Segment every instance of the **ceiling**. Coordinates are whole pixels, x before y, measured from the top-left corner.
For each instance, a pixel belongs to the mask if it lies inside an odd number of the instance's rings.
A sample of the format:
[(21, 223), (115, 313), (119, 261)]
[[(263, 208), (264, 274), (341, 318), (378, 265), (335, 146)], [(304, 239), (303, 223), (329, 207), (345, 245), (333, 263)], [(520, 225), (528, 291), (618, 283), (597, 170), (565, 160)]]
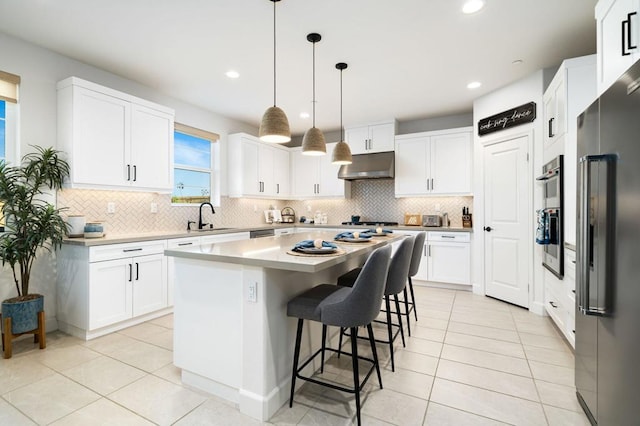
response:
[[(343, 61), (349, 64), (343, 75), (345, 126), (394, 118), (405, 121), (471, 112), (474, 99), (542, 68), (557, 66), (563, 59), (595, 52), (594, 0), (487, 0), (486, 8), (473, 15), (461, 14), (462, 0), (283, 0), (277, 3), (277, 104), (287, 113), (293, 133), (300, 134), (311, 126), (311, 119), (300, 118), (300, 112), (312, 112), (312, 44), (305, 39), (309, 32), (319, 32), (323, 38), (316, 46), (316, 126), (326, 131), (339, 129), (339, 73), (334, 64)], [(22, 0), (18, 1), (0, 0), (0, 31), (111, 72), (213, 112), (257, 126), (265, 109), (273, 104), (273, 2), (266, 0)], [(470, 91), (465, 85), (475, 80), (482, 82), (482, 87)], [(239, 79), (227, 79), (225, 72), (232, 69), (240, 73)]]

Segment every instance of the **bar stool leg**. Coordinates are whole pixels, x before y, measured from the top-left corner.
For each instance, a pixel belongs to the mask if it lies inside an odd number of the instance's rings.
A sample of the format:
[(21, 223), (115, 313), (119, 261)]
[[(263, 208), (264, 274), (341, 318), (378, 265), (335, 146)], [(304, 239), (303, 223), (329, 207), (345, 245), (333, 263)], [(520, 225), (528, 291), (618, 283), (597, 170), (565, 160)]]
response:
[(415, 319), (416, 321), (418, 320), (417, 315), (416, 303), (415, 302), (414, 290), (411, 277), (409, 277), (409, 288), (410, 290), (413, 307)]
[(408, 336), (411, 337), (410, 318), (410, 312), (409, 307), (408, 294), (406, 286), (405, 287), (403, 291), (403, 292), (405, 308), (405, 312), (407, 316), (407, 320)]
[(352, 360), (352, 365), (354, 382), (355, 396), (356, 405), (357, 423), (359, 426), (361, 425), (360, 406), (360, 390), (359, 377), (358, 364), (357, 341), (357, 327), (352, 327), (350, 331), (351, 331)]
[(344, 333), (345, 329), (341, 327), (340, 328), (339, 342), (338, 349), (338, 356), (336, 357), (340, 358), (341, 354), (341, 350)]
[(373, 330), (372, 325), (368, 323), (367, 327), (369, 338), (371, 348), (375, 365), (377, 375), (379, 381), (380, 389), (384, 389), (383, 388), (379, 363)]
[(385, 296), (385, 305), (387, 320), (388, 337), (389, 341), (390, 349), (390, 355), (391, 361), (392, 371), (395, 372), (394, 359), (393, 340), (392, 336), (391, 315), (389, 296)]
[(325, 354), (326, 345), (327, 327), (324, 323), (322, 329), (322, 342), (321, 349), (322, 347), (321, 358), (321, 373), (323, 373), (324, 372)]
[(403, 347), (406, 347), (405, 343), (405, 339), (403, 330), (403, 326), (401, 317), (402, 317), (400, 310), (400, 306), (399, 301), (397, 294), (395, 294), (394, 297), (395, 304), (399, 326), (400, 333), (402, 341)]
[(295, 348), (294, 351), (294, 356), (293, 367), (291, 388), (289, 406), (291, 408), (293, 403), (293, 399), (295, 388), (296, 377), (298, 373), (298, 368), (301, 340), (303, 325), (303, 319), (298, 319)]

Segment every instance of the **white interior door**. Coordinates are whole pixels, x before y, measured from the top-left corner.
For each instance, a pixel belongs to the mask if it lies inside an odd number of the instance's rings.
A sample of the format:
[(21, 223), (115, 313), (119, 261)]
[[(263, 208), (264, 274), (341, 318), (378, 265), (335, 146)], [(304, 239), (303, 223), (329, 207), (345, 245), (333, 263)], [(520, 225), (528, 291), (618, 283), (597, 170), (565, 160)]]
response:
[(531, 244), (529, 233), (529, 195), (530, 177), (527, 159), (529, 147), (529, 136), (523, 136), (487, 146), (484, 151), (485, 233), (485, 273), (486, 295), (525, 307), (529, 304), (528, 276), (529, 252)]

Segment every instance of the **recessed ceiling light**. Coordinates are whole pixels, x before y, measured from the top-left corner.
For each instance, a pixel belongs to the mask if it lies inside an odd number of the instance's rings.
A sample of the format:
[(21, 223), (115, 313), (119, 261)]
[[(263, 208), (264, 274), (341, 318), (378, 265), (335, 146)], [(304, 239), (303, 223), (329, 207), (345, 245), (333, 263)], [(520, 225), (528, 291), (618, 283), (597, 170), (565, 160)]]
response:
[(228, 78), (235, 79), (239, 78), (240, 74), (236, 71), (232, 70), (230, 70), (225, 73), (225, 74)]
[(485, 0), (469, 0), (464, 3), (462, 10), (464, 14), (471, 14), (477, 12), (482, 9), (485, 5)]
[(475, 82), (470, 82), (467, 86), (468, 89), (475, 89), (480, 87), (481, 85), (481, 83), (477, 81), (473, 81)]
[(302, 112), (301, 114), (300, 112), (300, 118), (306, 119), (310, 118), (310, 114), (306, 112)]

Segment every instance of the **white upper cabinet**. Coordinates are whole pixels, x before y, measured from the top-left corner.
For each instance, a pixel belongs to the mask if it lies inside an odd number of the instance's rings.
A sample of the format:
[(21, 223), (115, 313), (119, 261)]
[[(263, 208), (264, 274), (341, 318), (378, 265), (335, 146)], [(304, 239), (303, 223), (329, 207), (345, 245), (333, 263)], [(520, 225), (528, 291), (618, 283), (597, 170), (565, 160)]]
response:
[(543, 150), (543, 159), (545, 163), (560, 155), (564, 155), (564, 237), (566, 242), (575, 244), (576, 232), (575, 226), (576, 216), (577, 118), (597, 97), (597, 89), (596, 54), (564, 60), (543, 96), (545, 124)]
[(345, 129), (345, 140), (349, 144), (352, 154), (356, 155), (359, 154), (394, 151), (394, 141), (396, 130), (396, 121), (391, 121), (382, 123), (355, 127), (350, 127)]
[(599, 95), (613, 84), (627, 69), (640, 58), (640, 0), (599, 0), (596, 6), (595, 13), (597, 25), (597, 54), (598, 58), (597, 75), (597, 90)]
[(289, 154), (288, 148), (261, 142), (257, 137), (242, 133), (229, 135), (228, 151), (229, 197), (238, 197), (249, 196), (259, 198), (279, 198), (284, 199), (290, 195)]
[(472, 128), (460, 128), (441, 131), (402, 135), (396, 137), (395, 158), (395, 197), (434, 195), (452, 195), (471, 194), (472, 159)]
[(292, 148), (291, 155), (292, 198), (297, 199), (322, 198), (350, 198), (350, 182), (337, 178), (339, 166), (331, 164), (332, 153), (336, 143), (328, 143), (326, 146), (327, 150), (327, 154), (323, 156), (307, 156), (302, 154), (301, 148)]
[(133, 190), (142, 190), (168, 192), (172, 190), (173, 170), (173, 143), (174, 113), (171, 109), (110, 89), (76, 78), (72, 77), (58, 83), (58, 137), (60, 148), (68, 154), (71, 171), (69, 186), (77, 188)]

